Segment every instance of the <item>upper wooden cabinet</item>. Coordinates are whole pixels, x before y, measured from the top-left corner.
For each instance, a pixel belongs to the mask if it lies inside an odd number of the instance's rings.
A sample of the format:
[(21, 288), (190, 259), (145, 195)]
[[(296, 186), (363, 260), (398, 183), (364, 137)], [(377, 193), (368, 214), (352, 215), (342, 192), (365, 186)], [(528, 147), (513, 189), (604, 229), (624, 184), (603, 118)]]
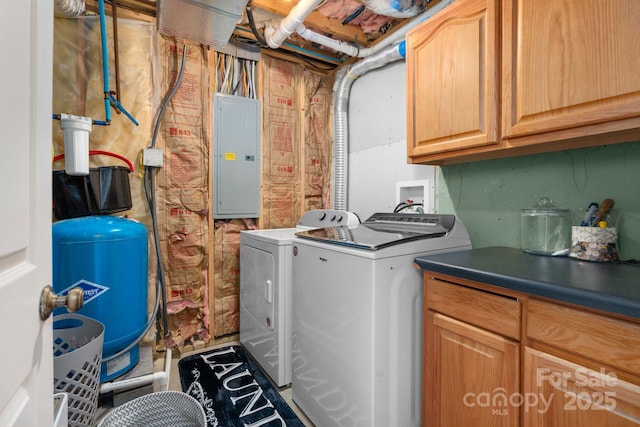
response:
[(543, 0), (531, 1), (503, 1), (504, 24), (503, 29), (503, 116), (503, 138), (524, 137), (535, 134), (543, 134), (527, 142), (543, 142), (640, 127), (640, 9), (638, 0), (619, 0), (599, 2)]
[(407, 94), (408, 140), (408, 152), (410, 158), (462, 150), (472, 147), (484, 147), (496, 144), (498, 137), (497, 104), (498, 47), (496, 36), (499, 23), (496, 16), (498, 0), (458, 0), (423, 24), (407, 34), (407, 55), (406, 60), (408, 88)]
[(540, 0), (459, 0), (407, 34), (408, 129), (408, 162), (442, 164), (544, 152), (629, 141), (640, 140), (640, 59), (640, 7), (637, 0), (615, 0), (607, 2)]

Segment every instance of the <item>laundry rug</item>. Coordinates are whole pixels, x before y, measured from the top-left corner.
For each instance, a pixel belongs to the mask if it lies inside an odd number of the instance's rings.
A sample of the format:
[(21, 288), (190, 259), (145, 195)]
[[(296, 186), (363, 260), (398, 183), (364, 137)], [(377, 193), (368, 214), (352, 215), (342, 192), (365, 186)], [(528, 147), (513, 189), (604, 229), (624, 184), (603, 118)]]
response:
[(185, 357), (178, 362), (178, 367), (182, 389), (201, 403), (206, 414), (208, 427), (243, 427), (249, 425), (269, 427), (270, 426), (304, 427), (304, 425), (280, 395), (251, 357), (241, 346), (233, 345)]

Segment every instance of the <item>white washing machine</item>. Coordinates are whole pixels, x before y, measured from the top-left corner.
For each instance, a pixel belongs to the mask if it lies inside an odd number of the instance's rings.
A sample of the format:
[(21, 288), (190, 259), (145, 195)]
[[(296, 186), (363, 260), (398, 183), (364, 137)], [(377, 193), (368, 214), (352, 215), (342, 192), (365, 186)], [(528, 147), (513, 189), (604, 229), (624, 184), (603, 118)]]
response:
[(410, 214), (385, 214), (376, 214), (356, 227), (337, 227), (298, 232), (293, 241), (293, 359), (292, 396), (296, 403), (317, 427), (419, 427), (421, 423), (423, 280), (421, 271), (413, 265), (415, 257), (436, 253), (470, 249), (471, 245), (466, 227), (452, 215)]
[(303, 214), (295, 228), (272, 229), (241, 231), (240, 236), (240, 341), (276, 385), (280, 387), (291, 384), (291, 275), (292, 241), (296, 232), (324, 227), (344, 225), (354, 225), (360, 223), (359, 218), (352, 212), (336, 210), (312, 210)]

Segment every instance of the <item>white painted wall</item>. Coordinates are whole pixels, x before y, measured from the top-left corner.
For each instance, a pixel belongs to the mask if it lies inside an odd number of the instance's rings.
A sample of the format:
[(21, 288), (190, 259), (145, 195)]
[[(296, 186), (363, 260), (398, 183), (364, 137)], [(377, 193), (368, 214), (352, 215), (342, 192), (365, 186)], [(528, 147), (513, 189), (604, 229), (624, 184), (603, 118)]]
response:
[(435, 167), (423, 165), (409, 165), (406, 161), (406, 88), (405, 61), (399, 61), (377, 70), (371, 71), (354, 82), (351, 89), (349, 102), (348, 193), (347, 208), (358, 214), (363, 221), (376, 212), (392, 212), (397, 203), (396, 198), (396, 186), (398, 182), (429, 180), (428, 196), (430, 204), (424, 212), (433, 213), (435, 205)]

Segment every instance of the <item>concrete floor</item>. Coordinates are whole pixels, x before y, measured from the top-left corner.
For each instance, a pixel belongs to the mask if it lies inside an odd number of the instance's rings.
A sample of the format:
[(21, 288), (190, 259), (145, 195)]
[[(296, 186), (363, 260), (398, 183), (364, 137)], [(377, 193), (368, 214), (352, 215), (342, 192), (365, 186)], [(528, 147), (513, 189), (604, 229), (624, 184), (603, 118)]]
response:
[[(221, 339), (217, 339), (215, 345), (197, 350), (182, 353), (172, 352), (171, 363), (171, 369), (169, 375), (169, 382), (168, 386), (169, 390), (183, 391), (180, 382), (180, 376), (178, 373), (178, 362), (184, 357), (203, 352), (230, 345), (241, 345), (237, 335)], [(143, 351), (141, 348), (141, 360), (131, 373), (133, 377), (150, 373), (151, 369), (155, 372), (159, 372), (164, 371), (165, 359), (162, 353), (156, 354), (154, 361), (145, 360), (143, 354), (151, 354), (151, 351)], [(291, 387), (276, 387), (282, 397), (298, 416), (306, 427), (313, 427), (313, 425), (291, 398)], [(158, 384), (154, 384), (153, 389), (149, 386), (133, 391), (122, 393), (118, 400), (123, 401), (132, 399), (141, 395), (155, 391), (160, 391)], [(99, 406), (96, 416), (97, 422), (109, 412), (116, 405), (114, 396), (114, 402), (106, 402)], [(147, 372), (133, 372), (137, 370), (146, 370)]]

